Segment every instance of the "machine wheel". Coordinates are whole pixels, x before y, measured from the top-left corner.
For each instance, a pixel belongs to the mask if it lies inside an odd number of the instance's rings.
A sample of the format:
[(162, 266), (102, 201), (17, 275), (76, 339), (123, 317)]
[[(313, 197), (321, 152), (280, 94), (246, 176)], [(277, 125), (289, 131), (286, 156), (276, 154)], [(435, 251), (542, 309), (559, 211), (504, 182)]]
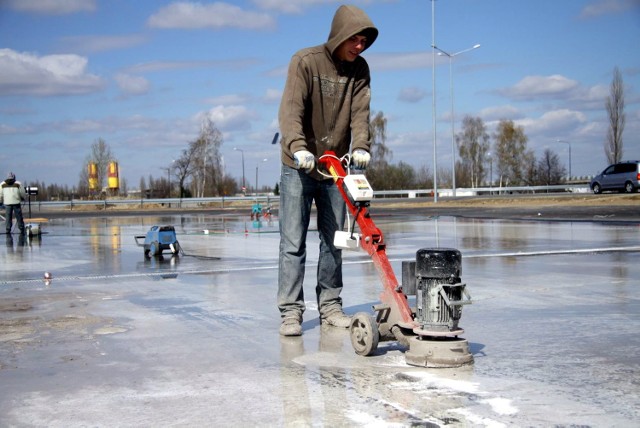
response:
[(159, 254), (160, 254), (160, 250), (159, 245), (157, 241), (154, 241), (149, 244), (149, 252), (151, 257), (156, 256)]
[(600, 194), (601, 192), (601, 187), (599, 183), (594, 183), (592, 189), (593, 193), (596, 194)]
[(635, 188), (631, 182), (626, 182), (625, 185), (625, 192), (627, 193), (631, 193), (635, 192)]
[(176, 241), (173, 246), (174, 249), (173, 254), (175, 255), (179, 255), (180, 251), (181, 250), (180, 245), (178, 241)]
[(377, 324), (369, 314), (364, 312), (359, 312), (354, 315), (350, 327), (350, 337), (353, 348), (358, 355), (367, 356), (372, 355), (377, 348), (379, 341), (379, 332)]

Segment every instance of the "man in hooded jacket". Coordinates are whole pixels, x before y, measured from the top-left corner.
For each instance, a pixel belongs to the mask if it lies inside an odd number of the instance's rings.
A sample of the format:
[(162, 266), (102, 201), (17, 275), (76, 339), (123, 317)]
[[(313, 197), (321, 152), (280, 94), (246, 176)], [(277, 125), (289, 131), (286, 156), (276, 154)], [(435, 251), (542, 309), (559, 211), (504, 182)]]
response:
[(342, 5), (335, 13), (327, 43), (300, 50), (291, 59), (279, 112), (279, 122), (281, 134), (281, 174), (279, 219), (280, 229), (278, 306), (282, 320), (280, 335), (297, 336), (302, 334), (301, 322), (305, 306), (303, 289), (306, 255), (306, 238), (309, 226), (312, 202), (316, 202), (317, 224), (320, 240), (316, 294), (321, 323), (344, 328), (349, 327), (351, 318), (344, 314), (340, 294), (343, 287), (341, 250), (333, 245), (334, 234), (344, 226), (346, 208), (341, 195), (333, 180), (319, 173), (316, 167), (316, 159), (330, 149), (340, 158), (351, 151), (351, 160), (355, 167), (363, 169), (369, 164), (371, 142), (369, 125), (370, 109), (370, 75), (368, 63), (359, 55), (373, 44), (379, 32), (364, 11), (354, 6)]
[(25, 227), (20, 203), (26, 199), (26, 193), (25, 189), (19, 181), (16, 181), (15, 175), (11, 172), (7, 175), (7, 179), (0, 184), (0, 204), (4, 204), (6, 208), (6, 233), (10, 235), (12, 228), (13, 215), (15, 214), (16, 220), (21, 234), (25, 234)]

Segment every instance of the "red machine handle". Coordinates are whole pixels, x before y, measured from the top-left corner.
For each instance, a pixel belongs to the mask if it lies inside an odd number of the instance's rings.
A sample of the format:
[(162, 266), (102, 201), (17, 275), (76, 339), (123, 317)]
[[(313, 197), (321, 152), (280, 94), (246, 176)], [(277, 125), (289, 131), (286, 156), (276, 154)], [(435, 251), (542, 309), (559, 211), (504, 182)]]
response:
[(323, 166), (333, 178), (336, 185), (342, 195), (348, 209), (358, 224), (361, 234), (360, 245), (372, 258), (384, 287), (381, 297), (381, 301), (387, 304), (396, 306), (397, 312), (402, 320), (401, 327), (408, 328), (413, 328), (418, 325), (413, 321), (412, 312), (408, 303), (407, 297), (403, 292), (394, 273), (385, 251), (386, 245), (383, 234), (370, 217), (368, 203), (364, 204), (360, 202), (354, 203), (345, 189), (344, 180), (347, 174), (340, 158), (332, 151), (328, 151), (319, 158), (319, 164)]

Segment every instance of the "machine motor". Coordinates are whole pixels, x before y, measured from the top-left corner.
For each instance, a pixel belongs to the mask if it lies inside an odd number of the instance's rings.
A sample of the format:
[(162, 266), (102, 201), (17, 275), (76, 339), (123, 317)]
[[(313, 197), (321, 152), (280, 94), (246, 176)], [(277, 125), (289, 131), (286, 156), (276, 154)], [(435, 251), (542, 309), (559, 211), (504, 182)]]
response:
[(462, 311), (462, 305), (471, 303), (470, 297), (466, 289), (466, 284), (461, 283), (461, 254), (457, 249), (441, 248), (426, 248), (416, 251), (416, 261), (403, 262), (402, 284), (406, 294), (416, 294), (416, 319), (419, 323), (422, 330), (437, 333), (453, 332), (457, 330)]

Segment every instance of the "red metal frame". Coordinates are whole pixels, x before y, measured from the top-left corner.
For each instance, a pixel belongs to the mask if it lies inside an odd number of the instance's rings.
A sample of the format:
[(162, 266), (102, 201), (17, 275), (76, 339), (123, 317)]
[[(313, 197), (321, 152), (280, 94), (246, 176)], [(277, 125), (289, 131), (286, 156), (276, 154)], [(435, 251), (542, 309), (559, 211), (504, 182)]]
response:
[(328, 151), (319, 158), (319, 163), (330, 173), (343, 197), (347, 207), (357, 222), (361, 233), (360, 245), (371, 257), (376, 267), (384, 289), (380, 296), (382, 302), (390, 306), (392, 311), (400, 317), (400, 327), (412, 329), (418, 326), (413, 319), (412, 311), (408, 303), (407, 296), (403, 293), (386, 254), (386, 245), (382, 231), (377, 227), (371, 218), (367, 207), (353, 203), (345, 188), (344, 179), (347, 175), (341, 161), (333, 151)]

